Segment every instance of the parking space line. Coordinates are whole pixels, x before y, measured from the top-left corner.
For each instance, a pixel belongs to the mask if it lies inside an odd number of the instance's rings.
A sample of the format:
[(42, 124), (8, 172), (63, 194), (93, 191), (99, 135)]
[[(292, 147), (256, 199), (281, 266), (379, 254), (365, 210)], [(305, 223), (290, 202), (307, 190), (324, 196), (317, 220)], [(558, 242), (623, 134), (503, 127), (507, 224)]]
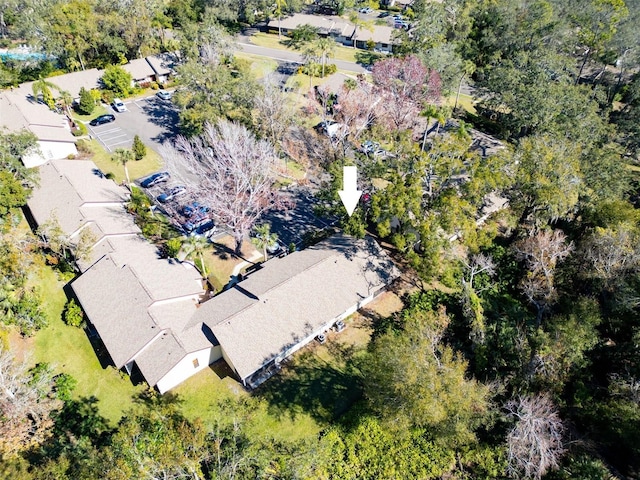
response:
[(114, 146), (127, 143), (130, 143), (132, 140), (128, 138), (127, 140), (122, 141), (114, 143), (110, 143), (109, 146), (113, 147)]
[(125, 136), (127, 136), (127, 133), (121, 131), (119, 132), (114, 132), (110, 135), (101, 135), (101, 136), (103, 139), (108, 141), (109, 140), (116, 139)]

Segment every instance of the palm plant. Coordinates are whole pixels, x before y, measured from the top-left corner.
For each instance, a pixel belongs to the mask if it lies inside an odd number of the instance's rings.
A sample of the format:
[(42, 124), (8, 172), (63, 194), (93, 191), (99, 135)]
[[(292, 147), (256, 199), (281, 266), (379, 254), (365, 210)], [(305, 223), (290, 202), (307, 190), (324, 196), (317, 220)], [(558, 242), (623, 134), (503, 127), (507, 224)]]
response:
[(33, 82), (32, 87), (33, 96), (37, 99), (40, 93), (42, 94), (43, 102), (51, 109), (55, 108), (55, 104), (52, 92), (52, 90), (59, 90), (59, 88), (54, 84), (41, 77), (39, 79)]
[(182, 248), (183, 252), (187, 258), (193, 259), (194, 257), (198, 259), (200, 263), (201, 271), (203, 278), (206, 279), (208, 275), (204, 261), (203, 253), (208, 246), (208, 240), (204, 237), (197, 235), (190, 236), (185, 236), (181, 237), (182, 243), (183, 241)]
[(127, 184), (131, 190), (131, 184), (127, 167), (127, 163), (135, 159), (134, 153), (129, 149), (120, 148), (116, 149), (111, 157), (112, 161), (117, 163), (123, 165), (127, 183)]
[(335, 41), (326, 37), (322, 37), (315, 41), (315, 47), (321, 59), (322, 69), (322, 79), (325, 75), (325, 67), (327, 58), (333, 55), (335, 51), (336, 45)]
[(255, 230), (256, 236), (252, 239), (252, 243), (258, 248), (263, 250), (263, 256), (266, 262), (268, 258), (268, 248), (277, 245), (278, 235), (270, 231), (271, 225), (266, 223), (259, 226), (256, 226), (254, 230)]
[(71, 94), (66, 90), (62, 90), (56, 100), (59, 105), (60, 105), (67, 115), (70, 120), (72, 117), (71, 113), (70, 108), (73, 102), (73, 98)]

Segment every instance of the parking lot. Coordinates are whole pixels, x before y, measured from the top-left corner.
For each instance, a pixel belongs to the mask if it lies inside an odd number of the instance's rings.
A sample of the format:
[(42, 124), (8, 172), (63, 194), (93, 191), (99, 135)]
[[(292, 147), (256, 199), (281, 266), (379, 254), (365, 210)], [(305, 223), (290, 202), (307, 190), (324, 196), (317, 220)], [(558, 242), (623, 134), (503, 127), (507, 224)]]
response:
[(176, 107), (169, 101), (162, 100), (153, 95), (146, 98), (125, 102), (127, 111), (119, 113), (109, 107), (107, 112), (116, 116), (115, 122), (98, 126), (87, 125), (90, 134), (100, 142), (108, 152), (112, 152), (117, 148), (131, 148), (134, 136), (138, 135), (144, 143), (157, 151), (162, 144), (177, 134), (178, 114)]

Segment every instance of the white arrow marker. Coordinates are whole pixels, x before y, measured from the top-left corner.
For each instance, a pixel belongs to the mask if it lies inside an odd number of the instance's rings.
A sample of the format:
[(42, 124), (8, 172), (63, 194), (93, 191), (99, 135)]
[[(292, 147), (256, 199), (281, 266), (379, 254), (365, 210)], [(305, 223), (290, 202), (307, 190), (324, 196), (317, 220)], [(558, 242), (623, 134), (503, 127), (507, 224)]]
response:
[(343, 190), (338, 192), (341, 199), (349, 216), (351, 216), (357, 205), (362, 193), (361, 191), (357, 190), (357, 166), (343, 166)]

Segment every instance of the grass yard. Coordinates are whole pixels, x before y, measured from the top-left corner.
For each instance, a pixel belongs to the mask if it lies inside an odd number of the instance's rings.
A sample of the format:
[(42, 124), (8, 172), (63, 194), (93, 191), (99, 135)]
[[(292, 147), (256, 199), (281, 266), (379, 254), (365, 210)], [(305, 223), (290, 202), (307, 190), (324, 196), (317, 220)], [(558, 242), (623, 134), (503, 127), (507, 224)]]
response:
[[(468, 112), (472, 114), (476, 114), (475, 102), (472, 96), (464, 94), (460, 94), (458, 101), (458, 106), (461, 107)], [(447, 106), (453, 107), (455, 105), (456, 93), (447, 98), (445, 102)]]
[(339, 333), (332, 331), (326, 333), (326, 343), (321, 345), (313, 341), (290, 359), (279, 374), (271, 378), (257, 390), (257, 395), (269, 403), (271, 412), (275, 415), (294, 418), (298, 416), (309, 415), (319, 424), (329, 424), (343, 414), (363, 396), (357, 364), (358, 357), (363, 354), (370, 340), (375, 322), (387, 317), (402, 308), (402, 301), (393, 292), (385, 292), (367, 306), (363, 312), (352, 315), (345, 321), (347, 328)]
[(251, 71), (256, 79), (260, 79), (275, 71), (279, 64), (274, 60), (269, 58), (242, 52), (236, 52), (235, 57), (251, 62)]
[(88, 122), (93, 119), (99, 116), (107, 113), (107, 109), (101, 104), (96, 105), (93, 111), (90, 115), (85, 115), (81, 114), (74, 110), (72, 110), (72, 115), (74, 120), (84, 122)]
[(42, 265), (38, 269), (38, 282), (43, 300), (42, 304), (47, 316), (49, 325), (35, 335), (32, 342), (33, 350), (31, 357), (33, 363), (48, 362), (56, 373), (66, 373), (72, 375), (78, 382), (74, 394), (75, 398), (88, 397), (95, 397), (99, 400), (97, 404), (100, 413), (113, 424), (117, 423), (123, 412), (133, 405), (133, 397), (147, 387), (133, 385), (127, 376), (123, 376), (113, 368), (103, 369), (88, 338), (83, 329), (67, 326), (62, 320), (62, 313), (66, 299), (62, 284), (52, 269)]
[[(111, 156), (100, 144), (95, 138), (87, 142), (91, 151), (90, 157), (102, 172), (107, 173), (112, 173), (117, 184), (125, 181), (124, 168), (111, 160)], [(147, 153), (143, 160), (128, 162), (127, 166), (131, 180), (134, 180), (148, 175), (158, 170), (162, 167), (163, 163), (162, 159), (158, 153), (153, 150), (147, 144)]]
[[(212, 248), (206, 251), (203, 256), (208, 275), (208, 279), (215, 289), (217, 293), (228, 283), (235, 267), (245, 260), (235, 257), (234, 253), (235, 241), (231, 235), (226, 235), (212, 244)], [(242, 248), (243, 258), (248, 260), (261, 255), (250, 242), (245, 240)]]
[[(251, 43), (263, 47), (290, 51), (300, 53), (295, 50), (286, 46), (283, 42), (288, 38), (284, 36), (280, 40), (277, 34), (271, 34), (260, 32), (251, 36)], [(336, 44), (336, 47), (332, 56), (329, 58), (328, 63), (331, 63), (331, 59), (346, 61), (356, 63), (356, 57), (357, 49)]]

